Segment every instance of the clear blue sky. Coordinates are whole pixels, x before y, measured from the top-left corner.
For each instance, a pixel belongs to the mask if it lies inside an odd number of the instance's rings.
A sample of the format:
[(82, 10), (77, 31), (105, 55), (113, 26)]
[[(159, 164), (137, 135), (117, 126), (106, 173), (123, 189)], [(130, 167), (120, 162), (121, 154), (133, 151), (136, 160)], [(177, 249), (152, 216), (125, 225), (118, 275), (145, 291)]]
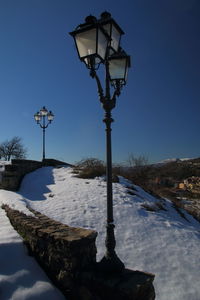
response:
[(72, 163), (86, 157), (97, 157), (101, 159), (105, 159), (105, 137), (104, 124), (102, 120), (104, 112), (99, 103), (95, 81), (91, 78), (84, 64), (79, 61), (72, 38), (68, 33), (84, 20), (87, 15), (92, 14), (98, 17), (104, 10), (108, 10), (126, 33), (122, 38), (122, 46), (132, 58), (132, 67), (129, 73), (128, 82), (117, 101), (117, 105), (113, 112), (114, 119), (112, 135), (113, 141), (113, 162), (120, 162), (125, 161), (130, 153), (137, 156), (143, 154), (148, 156), (150, 161), (154, 162), (173, 157), (200, 157), (200, 137), (199, 133), (200, 121), (200, 0), (126, 0), (122, 1), (106, 0), (101, 1), (89, 0), (82, 1), (54, 0), (0, 0), (0, 99), (1, 105), (0, 132), (0, 142), (15, 136), (20, 136), (27, 147), (30, 159), (41, 159), (42, 153), (42, 131), (35, 123), (32, 115), (44, 105), (55, 114), (55, 120), (48, 128), (46, 132), (46, 156), (64, 160)]

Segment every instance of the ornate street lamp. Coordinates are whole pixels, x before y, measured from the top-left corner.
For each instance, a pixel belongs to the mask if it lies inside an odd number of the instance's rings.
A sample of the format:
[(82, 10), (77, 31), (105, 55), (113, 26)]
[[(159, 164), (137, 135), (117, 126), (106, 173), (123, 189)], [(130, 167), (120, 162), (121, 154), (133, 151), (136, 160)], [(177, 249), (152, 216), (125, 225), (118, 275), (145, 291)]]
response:
[(45, 160), (45, 130), (48, 126), (53, 120), (54, 118), (54, 114), (50, 111), (49, 111), (43, 106), (40, 111), (38, 111), (35, 115), (34, 113), (34, 118), (35, 120), (40, 126), (43, 130), (43, 160)]
[(101, 27), (96, 18), (92, 16), (89, 16), (85, 19), (87, 23), (79, 25), (76, 31), (75, 31), (70, 34), (74, 37), (76, 46), (80, 60), (84, 62), (88, 68), (92, 68), (99, 65), (99, 64), (105, 60), (106, 55), (106, 51), (109, 40), (109, 36), (105, 33), (105, 30)]
[[(122, 30), (108, 12), (103, 12), (99, 20), (92, 16), (87, 17), (84, 24), (79, 25), (76, 30), (70, 33), (74, 39), (80, 60), (85, 63), (88, 69), (90, 69), (90, 76), (96, 80), (98, 89), (99, 98), (105, 111), (105, 116), (104, 120), (106, 127), (106, 161), (107, 165), (106, 169), (107, 185), (107, 231), (105, 244), (106, 246), (106, 252), (99, 264), (99, 268), (110, 272), (121, 271), (124, 269), (124, 265), (118, 257), (115, 251), (115, 246), (116, 244), (114, 232), (113, 203), (112, 178), (112, 162), (111, 139), (111, 124), (113, 121), (111, 114), (111, 110), (116, 106), (116, 97), (120, 95), (122, 87), (126, 84), (128, 69), (130, 66), (130, 58), (120, 46), (121, 35), (125, 33)], [(105, 66), (105, 92), (96, 71), (101, 63)], [(112, 89), (112, 96), (111, 93), (111, 87)]]

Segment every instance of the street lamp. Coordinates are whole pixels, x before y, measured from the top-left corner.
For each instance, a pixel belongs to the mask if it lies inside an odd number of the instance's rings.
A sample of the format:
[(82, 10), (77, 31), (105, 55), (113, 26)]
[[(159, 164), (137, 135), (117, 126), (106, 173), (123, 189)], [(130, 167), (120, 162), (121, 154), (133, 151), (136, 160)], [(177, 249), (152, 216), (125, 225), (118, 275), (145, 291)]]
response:
[[(70, 33), (74, 39), (80, 60), (85, 63), (86, 67), (90, 70), (90, 76), (96, 80), (98, 90), (99, 98), (105, 112), (104, 122), (106, 126), (106, 166), (107, 188), (107, 222), (106, 239), (105, 243), (106, 247), (106, 252), (99, 264), (99, 268), (110, 272), (121, 271), (124, 269), (124, 265), (118, 257), (115, 251), (115, 246), (116, 244), (114, 232), (113, 203), (112, 178), (112, 162), (111, 139), (111, 124), (113, 121), (111, 114), (111, 110), (116, 106), (116, 97), (120, 95), (122, 87), (126, 84), (128, 68), (130, 67), (130, 58), (120, 46), (121, 35), (124, 33), (120, 27), (111, 16), (111, 14), (107, 12), (103, 12), (100, 19), (98, 20), (93, 16), (89, 16), (85, 19), (85, 23), (78, 26), (75, 31)], [(96, 71), (99, 67), (102, 63), (105, 67), (105, 92)]]
[(45, 130), (48, 126), (53, 120), (54, 118), (54, 114), (50, 111), (47, 110), (45, 106), (43, 106), (35, 115), (34, 113), (34, 118), (35, 120), (40, 126), (43, 130), (43, 160), (45, 160)]

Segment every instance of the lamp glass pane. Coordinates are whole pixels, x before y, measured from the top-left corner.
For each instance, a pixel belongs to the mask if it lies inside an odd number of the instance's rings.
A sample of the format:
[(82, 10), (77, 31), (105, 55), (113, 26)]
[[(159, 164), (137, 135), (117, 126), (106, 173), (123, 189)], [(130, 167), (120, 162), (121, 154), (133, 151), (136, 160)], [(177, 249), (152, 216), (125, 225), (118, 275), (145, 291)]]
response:
[(99, 29), (98, 36), (98, 54), (104, 61), (105, 57), (108, 43), (108, 40), (104, 33), (100, 30)]
[(121, 34), (112, 23), (112, 29), (111, 40), (112, 38), (111, 43), (111, 47), (116, 51), (118, 51), (120, 39)]
[(37, 113), (34, 115), (35, 121), (40, 121), (41, 117), (39, 113)]
[(40, 111), (40, 113), (42, 116), (46, 116), (48, 112), (46, 108), (44, 106)]
[(50, 112), (47, 116), (49, 121), (52, 121), (54, 119), (54, 115), (51, 113)]
[(111, 23), (106, 23), (108, 24), (103, 25), (103, 28), (111, 39)]
[(111, 39), (111, 44), (110, 44), (112, 48), (116, 51), (118, 51), (119, 45), (121, 34), (117, 29), (113, 23), (108, 23), (104, 25), (103, 26), (104, 30), (105, 30)]
[(95, 28), (76, 34), (75, 38), (79, 54), (80, 58), (88, 56), (96, 53), (96, 37), (97, 29)]
[(122, 58), (118, 59), (113, 59), (109, 61), (109, 69), (110, 79), (113, 80), (119, 79), (123, 80), (127, 79), (125, 78), (126, 74), (126, 58)]
[(128, 65), (126, 65), (125, 77), (125, 81), (127, 81), (128, 73), (128, 69), (129, 69)]

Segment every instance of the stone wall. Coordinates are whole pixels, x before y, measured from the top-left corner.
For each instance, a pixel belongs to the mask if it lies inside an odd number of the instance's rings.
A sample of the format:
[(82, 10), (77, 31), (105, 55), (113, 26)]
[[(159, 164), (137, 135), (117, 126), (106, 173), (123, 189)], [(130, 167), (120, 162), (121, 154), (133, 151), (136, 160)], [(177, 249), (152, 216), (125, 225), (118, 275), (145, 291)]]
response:
[(23, 179), (24, 175), (44, 166), (54, 166), (63, 165), (72, 166), (72, 165), (53, 159), (46, 159), (42, 161), (27, 160), (19, 159), (11, 159), (11, 164), (7, 165), (5, 165), (5, 169), (0, 175), (1, 175), (0, 182), (0, 188), (3, 189), (14, 191), (18, 190), (19, 187), (22, 179)]
[(60, 165), (59, 166), (63, 165), (71, 167), (73, 167), (73, 165), (65, 162), (54, 159), (43, 159), (42, 164), (43, 162), (43, 166), (56, 166)]
[(74, 300), (108, 300), (112, 299), (119, 300), (155, 300), (155, 295), (154, 288), (152, 283), (154, 279), (154, 275), (138, 271), (134, 271), (126, 269), (119, 273), (108, 273), (104, 271), (100, 271), (96, 262), (96, 249), (95, 242), (97, 233), (92, 230), (71, 227), (52, 220), (36, 211), (30, 209), (36, 216), (27, 216), (20, 212), (12, 209), (5, 205), (3, 207), (6, 211), (11, 223), (23, 238), (25, 243), (29, 249), (29, 253), (34, 256), (54, 283), (63, 293), (67, 299)]
[(11, 162), (11, 164), (5, 165), (5, 169), (1, 174), (0, 188), (8, 190), (16, 191), (18, 189), (22, 179), (24, 175), (37, 169), (41, 167), (42, 167), (42, 162), (30, 160), (14, 159)]
[(11, 223), (13, 226), (23, 238), (25, 243), (29, 249), (29, 253), (34, 256), (53, 282), (60, 288), (65, 295), (72, 295), (76, 294), (78, 276), (82, 270), (89, 270), (96, 261), (96, 251), (95, 240), (97, 235), (96, 231), (79, 228), (70, 227), (61, 223), (55, 221), (39, 213), (34, 211), (35, 217), (25, 215), (21, 212), (12, 209), (5, 205), (3, 207), (6, 211)]

